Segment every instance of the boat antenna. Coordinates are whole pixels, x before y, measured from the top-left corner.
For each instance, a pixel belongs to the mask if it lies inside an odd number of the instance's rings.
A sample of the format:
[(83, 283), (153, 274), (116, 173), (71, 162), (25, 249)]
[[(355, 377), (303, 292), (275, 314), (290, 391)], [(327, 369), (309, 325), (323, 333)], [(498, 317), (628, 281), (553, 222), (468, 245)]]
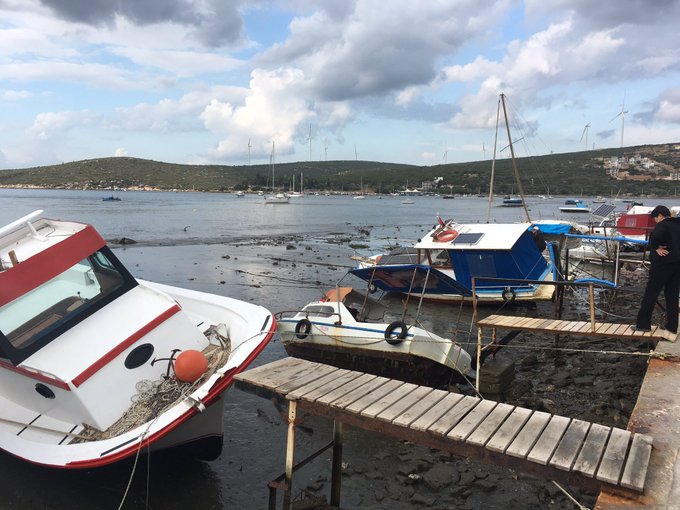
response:
[(501, 93), (500, 96), (503, 107), (503, 110), (508, 139), (511, 155), (511, 161), (514, 174), (516, 182), (518, 187), (518, 191), (522, 200), (523, 209), (524, 209), (528, 222), (531, 223), (530, 217), (526, 203), (524, 194), (516, 163), (513, 145), (511, 139), (510, 129), (509, 126), (505, 101), (505, 94)]
[(488, 208), (487, 217), (487, 223), (491, 222), (490, 221), (491, 209), (493, 201), (493, 187), (495, 171), (496, 154), (497, 146), (498, 133), (500, 110), (500, 97), (499, 99), (497, 109), (496, 128), (494, 141), (492, 162), (490, 183)]

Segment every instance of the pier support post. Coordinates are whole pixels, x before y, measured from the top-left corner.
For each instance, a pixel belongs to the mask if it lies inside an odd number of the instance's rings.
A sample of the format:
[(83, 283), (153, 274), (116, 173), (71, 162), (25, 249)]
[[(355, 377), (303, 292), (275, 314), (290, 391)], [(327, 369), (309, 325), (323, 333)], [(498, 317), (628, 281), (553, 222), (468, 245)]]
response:
[(289, 401), (288, 414), (288, 421), (287, 444), (286, 453), (285, 476), (286, 489), (284, 493), (283, 506), (284, 510), (288, 510), (291, 508), (292, 496), (292, 483), (294, 463), (295, 430), (296, 410), (296, 401), (293, 400)]
[(335, 507), (340, 507), (341, 484), (342, 470), (342, 459), (344, 435), (344, 423), (334, 419), (333, 455), (332, 466), (331, 493), (330, 504)]
[(589, 299), (590, 311), (591, 329), (594, 333), (596, 330), (595, 314), (594, 303), (594, 287), (591, 282), (589, 285)]

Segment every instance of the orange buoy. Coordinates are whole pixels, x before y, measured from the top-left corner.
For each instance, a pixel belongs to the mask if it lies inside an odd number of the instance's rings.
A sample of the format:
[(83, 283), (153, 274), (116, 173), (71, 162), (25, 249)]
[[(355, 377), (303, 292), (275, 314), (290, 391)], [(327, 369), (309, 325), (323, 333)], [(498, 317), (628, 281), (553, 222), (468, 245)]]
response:
[(206, 371), (208, 367), (208, 363), (207, 359), (203, 353), (197, 350), (187, 350), (180, 353), (175, 360), (174, 365), (175, 374), (177, 379), (184, 382), (194, 382), (200, 378)]
[(453, 240), (458, 236), (458, 232), (455, 230), (451, 229), (449, 230), (445, 230), (440, 233), (437, 237), (437, 241), (440, 242), (448, 242)]

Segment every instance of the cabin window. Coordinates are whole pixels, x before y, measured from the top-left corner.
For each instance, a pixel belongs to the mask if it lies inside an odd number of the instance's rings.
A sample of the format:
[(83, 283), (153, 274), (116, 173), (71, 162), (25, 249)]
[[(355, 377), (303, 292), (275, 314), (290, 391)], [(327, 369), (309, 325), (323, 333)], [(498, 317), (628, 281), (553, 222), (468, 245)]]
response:
[[(122, 293), (137, 284), (107, 247), (99, 251), (72, 266), (65, 271), (23, 295), (0, 307), (0, 330), (4, 341), (8, 342), (12, 351), (30, 351), (18, 357), (24, 358), (62, 333)], [(16, 362), (17, 356), (9, 356)]]
[(435, 268), (439, 268), (450, 269), (452, 265), (451, 262), (448, 251), (443, 249), (441, 250), (428, 250), (427, 253), (428, 260), (430, 265)]
[(305, 308), (304, 309), (308, 317), (328, 317), (332, 316), (335, 312), (334, 308), (330, 306), (316, 305), (312, 305)]

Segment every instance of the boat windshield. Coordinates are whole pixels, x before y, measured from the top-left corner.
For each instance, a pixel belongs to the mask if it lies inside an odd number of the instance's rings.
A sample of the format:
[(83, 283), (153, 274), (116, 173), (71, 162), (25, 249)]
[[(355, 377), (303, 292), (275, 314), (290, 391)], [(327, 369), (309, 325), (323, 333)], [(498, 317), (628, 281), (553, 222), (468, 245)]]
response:
[(112, 300), (123, 292), (136, 285), (135, 281), (106, 246), (46, 282), (0, 307), (0, 328), (3, 354), (14, 362), (23, 359)]

